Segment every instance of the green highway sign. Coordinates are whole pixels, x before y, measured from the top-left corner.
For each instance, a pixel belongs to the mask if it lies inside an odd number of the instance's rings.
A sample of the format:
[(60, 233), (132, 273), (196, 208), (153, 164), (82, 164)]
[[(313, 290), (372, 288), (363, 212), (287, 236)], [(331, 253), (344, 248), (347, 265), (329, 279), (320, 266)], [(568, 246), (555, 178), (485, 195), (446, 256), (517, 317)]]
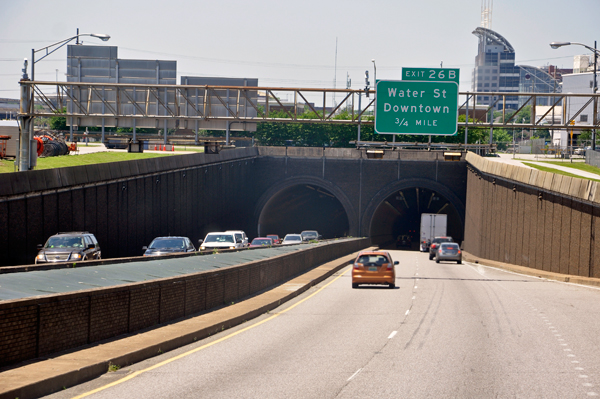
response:
[(381, 134), (443, 135), (453, 135), (457, 133), (458, 108), (458, 83), (453, 81), (413, 81), (409, 80), (397, 81), (379, 80), (376, 84), (375, 125), (375, 132)]
[(455, 82), (459, 85), (459, 75), (460, 69), (440, 68), (402, 68), (402, 80), (431, 81), (451, 81)]

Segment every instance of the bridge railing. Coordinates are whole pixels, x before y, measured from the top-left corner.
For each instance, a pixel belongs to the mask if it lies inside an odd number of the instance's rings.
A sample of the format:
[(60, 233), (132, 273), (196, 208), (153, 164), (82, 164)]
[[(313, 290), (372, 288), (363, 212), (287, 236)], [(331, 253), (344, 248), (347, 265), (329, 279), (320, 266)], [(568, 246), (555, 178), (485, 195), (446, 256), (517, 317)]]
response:
[[(99, 126), (101, 120), (105, 126), (130, 126), (133, 120), (137, 121), (137, 127), (162, 127), (162, 122), (168, 124), (168, 128), (188, 127), (189, 122), (199, 123), (195, 128), (208, 129), (214, 128), (214, 123), (227, 121), (242, 123), (243, 130), (253, 130), (252, 126), (257, 122), (355, 124), (373, 124), (375, 93), (372, 89), (367, 93), (363, 90), (343, 89), (191, 85), (165, 85), (32, 81), (22, 80), (21, 84), (34, 91), (36, 97), (46, 105), (46, 109), (37, 109), (31, 105), (26, 109), (21, 111), (20, 116), (50, 117), (66, 106), (65, 117), (77, 119), (72, 123), (79, 126)], [(460, 92), (459, 113), (469, 115), (469, 121), (459, 122), (459, 126), (476, 127), (505, 127), (521, 129), (566, 128), (577, 130), (596, 128), (600, 125), (597, 111), (599, 94), (490, 92)], [(529, 122), (516, 122), (516, 114), (531, 105)], [(502, 115), (492, 120), (490, 110), (502, 108)], [(347, 111), (346, 119), (340, 119), (339, 113), (343, 110)], [(487, 101), (487, 106), (479, 105)], [(281, 100), (285, 97), (294, 100)]]

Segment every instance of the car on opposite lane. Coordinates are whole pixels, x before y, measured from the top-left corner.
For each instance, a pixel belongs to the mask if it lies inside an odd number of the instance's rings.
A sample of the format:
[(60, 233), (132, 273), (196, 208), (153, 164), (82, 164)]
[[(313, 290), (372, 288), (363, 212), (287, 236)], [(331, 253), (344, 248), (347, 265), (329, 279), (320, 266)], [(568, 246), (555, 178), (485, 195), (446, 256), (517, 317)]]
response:
[(358, 254), (352, 266), (352, 288), (357, 288), (361, 284), (387, 284), (389, 288), (395, 288), (395, 265), (400, 263), (393, 260), (388, 251), (363, 251)]
[(323, 238), (322, 237), (316, 230), (305, 230), (300, 233), (301, 236), (303, 241), (319, 240)]
[(440, 261), (455, 261), (459, 264), (463, 263), (462, 262), (462, 253), (457, 243), (450, 243), (444, 242), (446, 243), (441, 243), (436, 253), (436, 257), (435, 259), (436, 263), (440, 263)]
[(196, 250), (194, 246), (188, 237), (174, 236), (168, 236), (164, 237), (157, 237), (147, 246), (141, 247), (144, 252), (143, 256), (158, 256), (170, 253), (195, 252)]
[(434, 237), (434, 238), (431, 243), (429, 249), (429, 260), (433, 260), (436, 255), (437, 250), (440, 244), (446, 242), (454, 242), (452, 237), (448, 236), (440, 236), (438, 237)]
[(271, 238), (273, 240), (273, 244), (278, 245), (276, 244), (281, 244), (282, 239), (277, 235), (275, 234), (270, 234), (266, 235), (267, 238)]
[(241, 239), (244, 247), (248, 247), (249, 245), (249, 240), (244, 231), (240, 230), (228, 230), (225, 232), (235, 234), (236, 240), (237, 242), (237, 239)]
[(200, 243), (200, 250), (203, 251), (207, 250), (230, 249), (241, 249), (245, 247), (245, 246), (241, 237), (236, 237), (236, 234), (233, 232), (212, 232), (207, 234), (205, 238)]
[(265, 237), (258, 237), (253, 239), (249, 246), (250, 248), (263, 247), (272, 247), (273, 245), (273, 241), (271, 238)]
[(285, 245), (300, 244), (303, 242), (302, 237), (300, 234), (287, 234), (284, 238), (281, 244), (281, 245)]
[(83, 261), (95, 259), (101, 259), (101, 249), (95, 235), (86, 231), (79, 232), (67, 232), (55, 234), (48, 239), (44, 245), (38, 244), (37, 248), (39, 252), (35, 258), (35, 264), (44, 263), (69, 262)]

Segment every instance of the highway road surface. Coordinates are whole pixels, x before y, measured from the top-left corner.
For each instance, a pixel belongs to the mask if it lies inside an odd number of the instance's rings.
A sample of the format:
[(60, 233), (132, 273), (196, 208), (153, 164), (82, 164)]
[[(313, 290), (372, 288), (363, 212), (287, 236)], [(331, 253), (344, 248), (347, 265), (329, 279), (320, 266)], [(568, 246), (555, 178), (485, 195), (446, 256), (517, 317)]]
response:
[(396, 289), (380, 287), (351, 288), (350, 269), (345, 268), (329, 279), (272, 312), (203, 341), (112, 372), (92, 381), (50, 396), (54, 398), (88, 397), (93, 398), (368, 398), (580, 398), (597, 396), (600, 391), (600, 290), (592, 288), (528, 277), (474, 264), (437, 263), (428, 260), (428, 254), (410, 251), (390, 251), (394, 260), (398, 259)]

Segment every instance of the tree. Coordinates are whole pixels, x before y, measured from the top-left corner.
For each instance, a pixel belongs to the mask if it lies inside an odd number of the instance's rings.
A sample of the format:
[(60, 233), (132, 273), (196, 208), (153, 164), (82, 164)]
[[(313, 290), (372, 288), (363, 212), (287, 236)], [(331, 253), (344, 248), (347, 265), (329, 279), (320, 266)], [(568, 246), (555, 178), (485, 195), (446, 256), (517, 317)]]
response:
[(497, 148), (500, 150), (506, 150), (508, 147), (508, 143), (512, 142), (513, 139), (511, 134), (510, 134), (505, 130), (507, 129), (499, 128), (495, 128), (493, 132), (493, 141), (497, 143)]
[(532, 135), (531, 139), (536, 139), (540, 138), (543, 139), (547, 139), (551, 138), (551, 135), (549, 129), (545, 128), (540, 128), (542, 129), (536, 129)]
[[(304, 146), (326, 146), (352, 148), (356, 145), (349, 143), (358, 139), (358, 124), (352, 121), (352, 114), (346, 110), (341, 110), (337, 115), (333, 116), (333, 120), (348, 120), (348, 124), (285, 122), (258, 122), (256, 132), (236, 132), (237, 137), (254, 137), (260, 145), (269, 146), (283, 146), (287, 145)], [(380, 142), (388, 142), (393, 140), (393, 135), (375, 133), (373, 124), (363, 124), (361, 126), (361, 141)], [(459, 127), (456, 135), (450, 136), (432, 136), (432, 143), (452, 143), (461, 144), (465, 142), (465, 127)], [(489, 129), (481, 128), (470, 126), (468, 134), (468, 143), (473, 144), (487, 140)], [(429, 135), (397, 135), (395, 142), (428, 143)], [(322, 112), (306, 111), (297, 117), (300, 119), (318, 119), (322, 118)], [(284, 111), (271, 111), (268, 117), (277, 118), (287, 118), (290, 116)], [(220, 130), (210, 130), (205, 132), (209, 136), (223, 137), (224, 132)], [(374, 115), (363, 115), (362, 121), (374, 121)], [(466, 119), (465, 115), (460, 115), (458, 120), (463, 123)], [(474, 118), (469, 118), (469, 122), (474, 122)], [(262, 110), (258, 110), (260, 115)]]
[[(52, 116), (49, 123), (52, 130), (67, 130), (66, 117), (56, 116)], [(66, 112), (66, 107), (61, 108), (61, 109), (54, 112), (56, 114), (65, 114)]]

